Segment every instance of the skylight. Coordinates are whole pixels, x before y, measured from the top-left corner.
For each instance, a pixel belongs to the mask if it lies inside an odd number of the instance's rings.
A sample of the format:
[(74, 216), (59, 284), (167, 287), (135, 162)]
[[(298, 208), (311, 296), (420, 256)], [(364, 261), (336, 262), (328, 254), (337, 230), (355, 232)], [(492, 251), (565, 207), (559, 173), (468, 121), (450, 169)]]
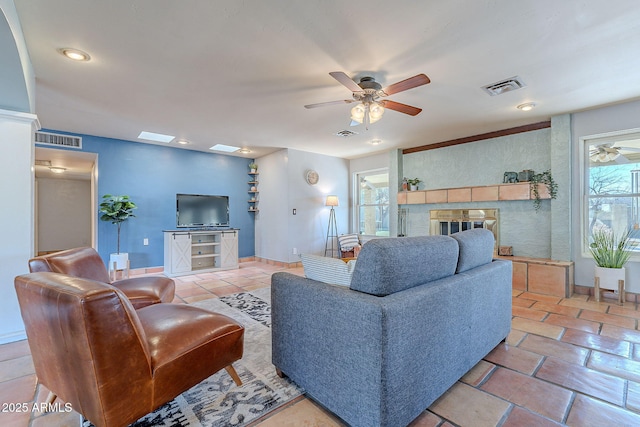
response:
[(150, 132), (142, 131), (137, 138), (151, 141), (168, 143), (172, 141), (175, 137), (173, 136), (162, 134)]
[(210, 146), (210, 150), (226, 152), (234, 152), (240, 150), (240, 147), (231, 146), (222, 144), (217, 144), (211, 147)]

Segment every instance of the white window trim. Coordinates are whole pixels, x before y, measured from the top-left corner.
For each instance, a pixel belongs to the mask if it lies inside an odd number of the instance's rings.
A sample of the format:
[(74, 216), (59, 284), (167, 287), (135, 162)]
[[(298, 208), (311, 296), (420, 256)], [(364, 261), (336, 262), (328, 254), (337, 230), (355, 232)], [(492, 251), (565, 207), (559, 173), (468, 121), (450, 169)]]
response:
[[(359, 234), (359, 229), (359, 184), (358, 176), (362, 174), (366, 174), (385, 173), (390, 174), (390, 167), (382, 167), (367, 170), (355, 171), (352, 176), (352, 194), (353, 194), (351, 211), (352, 213), (352, 232), (358, 234), (362, 244), (369, 240), (377, 238), (385, 238), (381, 236)], [(389, 193), (391, 196), (391, 190), (389, 187)], [(391, 203), (387, 204), (390, 208)]]

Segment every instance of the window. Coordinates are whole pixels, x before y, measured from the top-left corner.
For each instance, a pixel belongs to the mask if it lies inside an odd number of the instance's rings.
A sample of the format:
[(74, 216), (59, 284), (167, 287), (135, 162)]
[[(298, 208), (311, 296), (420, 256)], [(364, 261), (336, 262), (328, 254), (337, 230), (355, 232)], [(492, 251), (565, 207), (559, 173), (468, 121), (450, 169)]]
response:
[[(584, 146), (584, 162), (585, 166), (584, 185), (585, 212), (583, 224), (583, 253), (588, 253), (587, 243), (590, 239), (594, 230), (601, 229), (611, 230), (617, 235), (624, 233), (628, 230), (632, 230), (632, 238), (640, 239), (640, 131), (636, 130), (604, 135), (582, 139)], [(636, 251), (640, 250), (637, 246)]]
[(373, 171), (356, 173), (356, 209), (355, 216), (359, 234), (366, 236), (389, 236), (389, 177), (388, 168)]

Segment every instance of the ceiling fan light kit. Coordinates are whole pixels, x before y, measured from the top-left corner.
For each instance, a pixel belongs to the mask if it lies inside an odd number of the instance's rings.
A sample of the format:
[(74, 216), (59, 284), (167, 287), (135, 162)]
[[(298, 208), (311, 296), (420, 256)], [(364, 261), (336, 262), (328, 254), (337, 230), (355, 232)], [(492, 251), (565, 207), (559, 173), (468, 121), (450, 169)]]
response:
[(356, 83), (343, 72), (331, 72), (329, 74), (345, 87), (352, 91), (352, 100), (343, 100), (305, 105), (307, 109), (330, 105), (355, 102), (359, 103), (351, 109), (351, 126), (362, 124), (368, 125), (379, 121), (382, 117), (386, 108), (413, 116), (419, 114), (423, 109), (388, 100), (382, 100), (383, 97), (430, 83), (430, 79), (424, 74), (420, 74), (391, 85), (383, 89), (381, 85), (372, 77), (367, 76), (360, 78), (360, 83)]

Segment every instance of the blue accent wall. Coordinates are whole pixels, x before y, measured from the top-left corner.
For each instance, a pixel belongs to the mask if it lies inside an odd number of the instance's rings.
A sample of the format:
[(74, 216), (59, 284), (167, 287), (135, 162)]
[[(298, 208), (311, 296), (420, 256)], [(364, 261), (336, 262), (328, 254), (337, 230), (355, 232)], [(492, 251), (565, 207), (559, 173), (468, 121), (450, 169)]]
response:
[[(163, 266), (164, 260), (163, 230), (176, 229), (176, 193), (229, 196), (230, 226), (239, 229), (239, 257), (247, 257), (255, 255), (255, 243), (254, 213), (248, 212), (248, 165), (251, 159), (237, 157), (87, 135), (82, 135), (82, 151), (98, 153), (98, 204), (104, 194), (127, 195), (139, 206), (134, 212), (136, 217), (122, 224), (120, 251), (128, 252), (132, 268)], [(98, 250), (102, 258), (108, 262), (109, 254), (116, 251), (117, 239), (116, 226), (108, 222), (98, 221)], [(143, 238), (149, 238), (149, 246), (143, 246)], [(72, 134), (53, 130), (49, 132)]]

